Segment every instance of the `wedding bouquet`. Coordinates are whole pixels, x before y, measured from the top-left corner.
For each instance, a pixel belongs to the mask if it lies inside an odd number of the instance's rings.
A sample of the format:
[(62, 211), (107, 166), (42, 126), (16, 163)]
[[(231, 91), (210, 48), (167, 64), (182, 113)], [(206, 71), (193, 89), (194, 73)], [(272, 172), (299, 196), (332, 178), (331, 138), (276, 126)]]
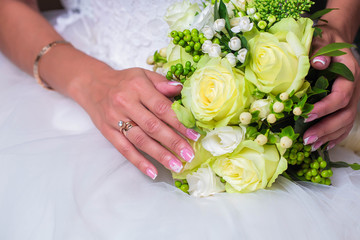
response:
[[(202, 135), (198, 141), (190, 142), (196, 152), (192, 162), (184, 162), (182, 172), (172, 174), (177, 187), (195, 196), (207, 196), (220, 192), (250, 192), (271, 186), (280, 174), (293, 180), (299, 180), (331, 185), (332, 167), (350, 166), (356, 169), (360, 165), (331, 162), (326, 150), (326, 143), (319, 151), (312, 151), (311, 146), (303, 144), (303, 133), (312, 123), (306, 123), (306, 119), (313, 108), (314, 103), (325, 97), (338, 74), (350, 80), (354, 80), (351, 71), (342, 63), (332, 63), (326, 70), (320, 71), (311, 68), (309, 53), (314, 35), (321, 35), (321, 29), (314, 27), (314, 21), (332, 9), (327, 9), (316, 13), (310, 17), (301, 17), (314, 3), (309, 0), (288, 1), (284, 0), (221, 0), (204, 2), (200, 4), (185, 1), (175, 4), (168, 9), (165, 18), (170, 28), (169, 35), (171, 41), (167, 48), (156, 52), (147, 62), (153, 64), (156, 71), (164, 73), (168, 80), (176, 80), (183, 84), (181, 95), (176, 97), (172, 107), (178, 118), (186, 127), (194, 129)], [(337, 56), (344, 54), (340, 49), (352, 47), (345, 43), (335, 43), (320, 49), (313, 57), (320, 55)]]

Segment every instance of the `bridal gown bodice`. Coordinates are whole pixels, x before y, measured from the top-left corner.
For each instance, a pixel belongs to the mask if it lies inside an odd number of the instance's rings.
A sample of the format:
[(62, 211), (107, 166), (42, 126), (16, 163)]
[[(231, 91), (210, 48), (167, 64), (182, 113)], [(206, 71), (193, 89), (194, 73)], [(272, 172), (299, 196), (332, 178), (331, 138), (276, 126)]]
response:
[[(309, 183), (294, 183), (282, 177), (269, 189), (247, 194), (220, 194), (207, 198), (196, 198), (188, 196), (174, 186), (168, 170), (158, 164), (159, 175), (154, 182), (145, 176), (123, 157), (101, 134), (92, 123), (85, 111), (73, 101), (55, 92), (42, 89), (31, 76), (25, 74), (0, 54), (0, 240), (139, 240), (146, 239), (155, 240), (172, 239), (176, 240), (217, 239), (237, 240), (280, 239), (307, 239), (356, 240), (360, 235), (360, 173), (347, 169), (334, 169), (333, 186), (321, 186)], [(60, 34), (77, 48), (119, 69), (131, 67), (147, 67), (146, 58), (156, 50), (167, 46), (167, 24), (162, 20), (167, 8), (174, 0), (62, 0), (67, 10), (47, 15), (48, 19)], [(360, 158), (346, 149), (336, 148), (329, 153), (334, 161), (360, 162)]]
[(166, 10), (174, 0), (159, 0), (155, 1), (143, 0), (131, 0), (127, 1), (121, 0), (63, 0), (63, 5), (68, 9), (68, 14), (58, 19), (55, 27), (61, 32), (65, 30), (68, 25), (76, 23), (83, 26), (83, 32), (79, 33), (81, 39), (86, 39), (87, 41), (79, 43), (74, 43), (76, 47), (108, 63), (113, 67), (119, 69), (133, 67), (148, 67), (145, 62), (147, 57), (154, 53), (154, 51), (165, 46), (168, 41), (167, 37), (167, 24), (162, 19), (165, 14)]

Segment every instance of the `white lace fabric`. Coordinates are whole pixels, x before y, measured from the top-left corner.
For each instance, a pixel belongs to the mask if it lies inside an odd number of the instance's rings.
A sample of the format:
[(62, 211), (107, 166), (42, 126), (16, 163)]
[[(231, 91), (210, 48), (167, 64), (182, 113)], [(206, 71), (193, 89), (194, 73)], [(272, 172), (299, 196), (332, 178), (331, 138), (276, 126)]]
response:
[(59, 32), (65, 32), (75, 23), (82, 24), (85, 30), (80, 37), (84, 41), (80, 44), (74, 45), (89, 54), (109, 64), (114, 68), (119, 69), (133, 67), (148, 67), (145, 62), (147, 57), (153, 54), (155, 50), (159, 49), (167, 45), (167, 24), (162, 20), (167, 8), (173, 1), (171, 0), (151, 1), (137, 0), (133, 1), (113, 0), (62, 0), (69, 14), (57, 19), (56, 28)]

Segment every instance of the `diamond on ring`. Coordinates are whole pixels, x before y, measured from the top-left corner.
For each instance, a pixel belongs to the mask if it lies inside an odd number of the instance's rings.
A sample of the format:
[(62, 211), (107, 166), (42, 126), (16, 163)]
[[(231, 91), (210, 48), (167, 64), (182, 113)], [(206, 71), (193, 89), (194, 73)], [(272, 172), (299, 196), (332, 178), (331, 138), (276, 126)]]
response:
[(118, 125), (121, 129), (124, 125), (124, 122), (120, 120), (118, 123)]

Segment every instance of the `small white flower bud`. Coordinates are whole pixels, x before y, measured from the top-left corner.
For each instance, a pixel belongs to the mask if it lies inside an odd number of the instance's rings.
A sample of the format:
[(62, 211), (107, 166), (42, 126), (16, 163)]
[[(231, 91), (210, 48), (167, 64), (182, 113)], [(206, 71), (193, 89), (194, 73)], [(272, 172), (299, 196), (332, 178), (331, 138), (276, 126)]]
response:
[(251, 123), (252, 118), (252, 114), (249, 112), (244, 112), (240, 114), (240, 121), (242, 124), (247, 125)]
[(267, 117), (267, 122), (271, 124), (275, 123), (277, 120), (276, 116), (274, 115), (276, 114), (269, 114)]
[(241, 40), (237, 37), (232, 37), (229, 42), (228, 44), (230, 49), (234, 51), (238, 51), (241, 47)]
[(289, 137), (285, 136), (281, 138), (280, 141), (280, 146), (286, 149), (290, 148), (293, 144), (293, 142)]
[(236, 63), (237, 59), (233, 53), (229, 53), (225, 56), (227, 60), (228, 60), (232, 67), (235, 67), (236, 65)]
[(248, 16), (249, 15), (253, 15), (256, 11), (256, 9), (254, 8), (248, 8), (247, 11)]
[(219, 44), (212, 44), (212, 45), (209, 49), (209, 53), (208, 51), (209, 56), (213, 58), (220, 57), (221, 52), (221, 48)]
[(297, 107), (293, 109), (293, 114), (296, 116), (300, 116), (302, 113), (302, 111), (300, 107)]
[(279, 97), (282, 101), (285, 101), (289, 99), (289, 94), (285, 92), (283, 93), (281, 93)]
[(284, 104), (280, 102), (275, 102), (273, 105), (273, 111), (276, 113), (281, 113), (284, 109)]
[(154, 63), (154, 56), (152, 55), (148, 57), (146, 62), (147, 62), (148, 65), (154, 65), (155, 61)]
[(206, 26), (202, 29), (202, 33), (203, 33), (205, 38), (210, 40), (214, 37), (214, 33), (215, 34), (213, 29), (211, 27), (207, 26)]
[(261, 19), (261, 15), (259, 13), (255, 13), (254, 15), (254, 19), (258, 21)]
[(202, 45), (202, 52), (204, 53), (208, 53), (212, 45), (213, 44), (211, 40), (206, 40)]
[(159, 52), (160, 56), (166, 58), (167, 56), (167, 48), (161, 48)]
[(213, 27), (215, 31), (220, 32), (225, 28), (225, 20), (223, 19), (217, 19), (214, 23)]
[(268, 141), (268, 139), (265, 135), (261, 134), (257, 136), (255, 140), (259, 145), (265, 145)]
[(247, 52), (248, 52), (246, 48), (242, 48), (242, 49), (238, 51), (237, 59), (242, 63), (244, 63), (246, 59)]

